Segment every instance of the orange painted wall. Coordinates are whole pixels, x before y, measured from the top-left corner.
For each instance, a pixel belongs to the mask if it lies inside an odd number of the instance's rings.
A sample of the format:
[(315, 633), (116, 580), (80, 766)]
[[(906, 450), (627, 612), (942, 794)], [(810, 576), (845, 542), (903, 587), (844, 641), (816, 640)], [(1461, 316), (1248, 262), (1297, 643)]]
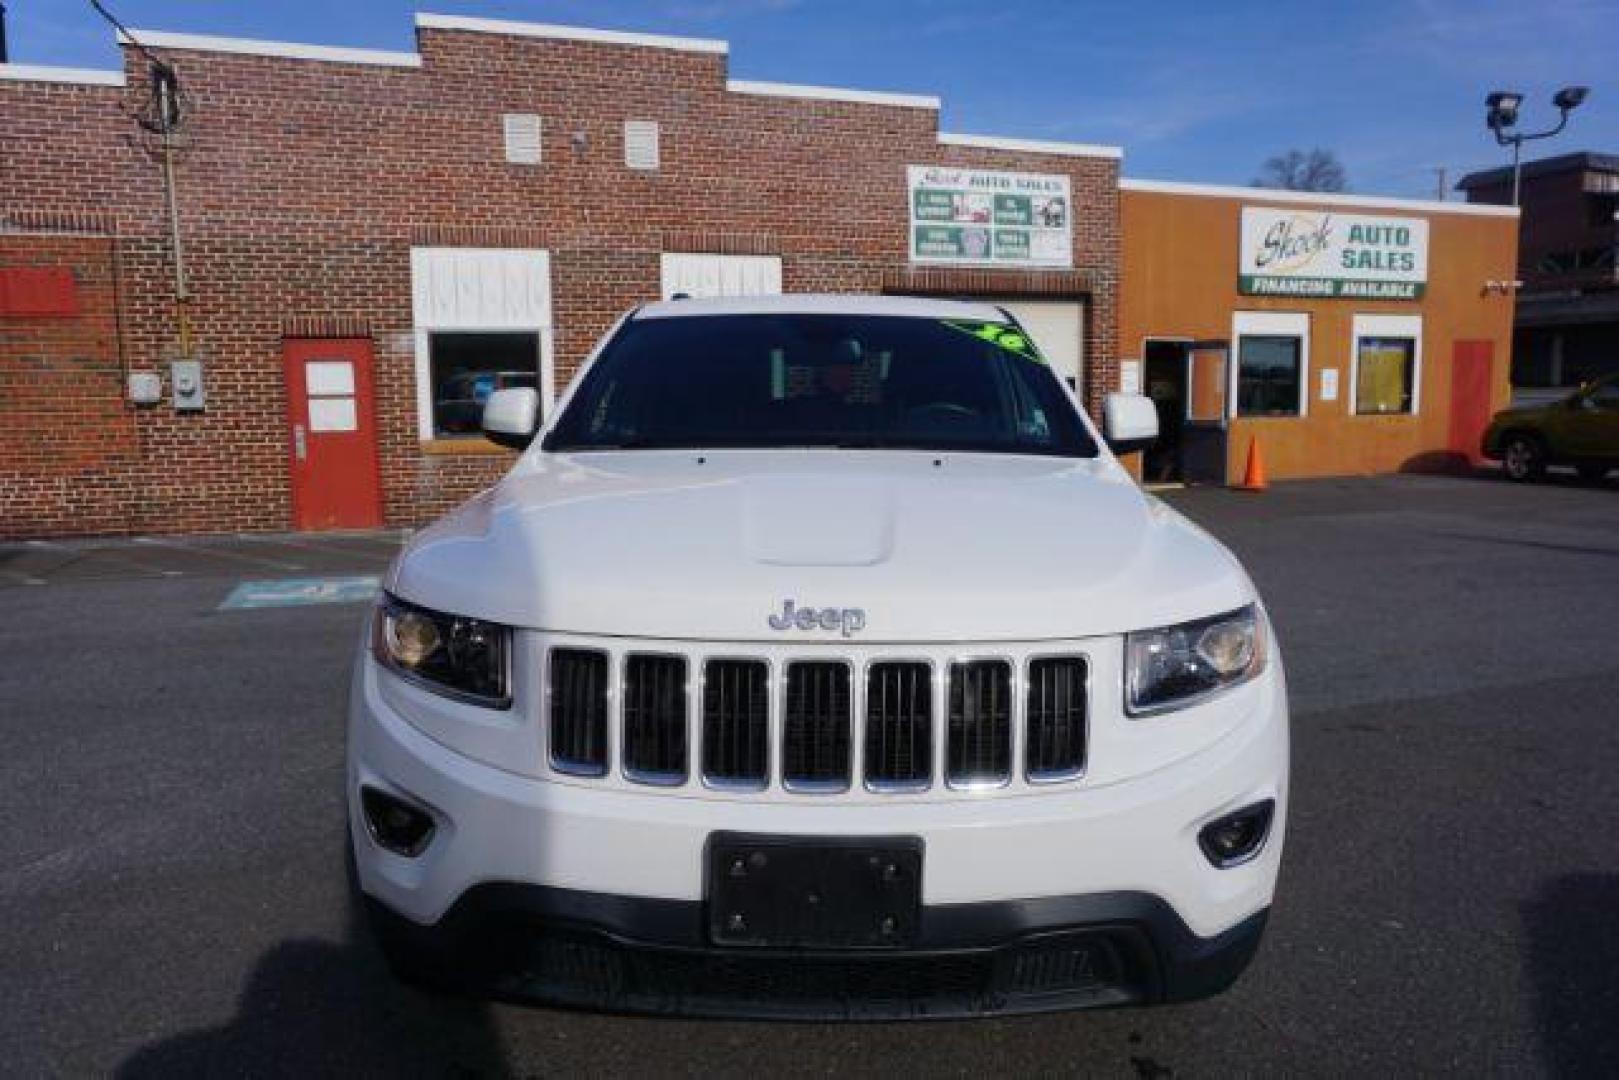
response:
[[(1226, 477), (1240, 479), (1251, 437), (1258, 437), (1271, 479), (1380, 473), (1437, 468), (1450, 463), (1445, 453), (1449, 433), (1452, 353), (1457, 340), (1493, 341), (1492, 403), (1498, 409), (1508, 402), (1513, 297), (1484, 291), (1485, 283), (1515, 277), (1518, 220), (1514, 217), (1320, 204), (1308, 207), (1379, 216), (1426, 218), (1429, 222), (1428, 284), (1420, 301), (1329, 300), (1242, 296), (1237, 291), (1242, 206), (1296, 206), (1267, 200), (1260, 192), (1240, 197), (1124, 190), (1121, 199), (1123, 252), (1118, 357), (1141, 360), (1145, 338), (1231, 339), (1235, 311), (1307, 313), (1310, 317), (1308, 416), (1230, 420)], [(1359, 314), (1423, 316), (1423, 339), (1418, 416), (1356, 416), (1349, 413), (1353, 316)], [(1321, 369), (1339, 370), (1338, 400), (1321, 401)]]

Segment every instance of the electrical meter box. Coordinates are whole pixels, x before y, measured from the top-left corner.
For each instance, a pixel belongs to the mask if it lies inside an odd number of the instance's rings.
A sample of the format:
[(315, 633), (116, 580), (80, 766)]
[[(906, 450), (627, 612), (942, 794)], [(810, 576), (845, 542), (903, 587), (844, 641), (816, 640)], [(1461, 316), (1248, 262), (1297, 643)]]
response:
[(171, 383), (174, 407), (178, 411), (199, 411), (205, 408), (205, 397), (202, 362), (198, 360), (176, 360), (171, 362)]
[(155, 372), (131, 372), (128, 377), (128, 396), (131, 403), (138, 405), (153, 405), (161, 402), (162, 392), (161, 376)]

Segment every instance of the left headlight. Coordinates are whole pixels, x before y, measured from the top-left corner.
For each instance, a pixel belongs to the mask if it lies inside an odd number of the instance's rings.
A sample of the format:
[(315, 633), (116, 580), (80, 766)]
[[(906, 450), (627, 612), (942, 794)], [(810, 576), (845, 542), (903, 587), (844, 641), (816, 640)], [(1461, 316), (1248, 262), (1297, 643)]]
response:
[(377, 660), (405, 677), (437, 693), (484, 707), (504, 709), (511, 705), (509, 676), (512, 634), (511, 628), (488, 621), (432, 611), (384, 593), (375, 613), (371, 647)]
[(1234, 611), (1173, 626), (1129, 633), (1126, 642), (1126, 711), (1133, 716), (1149, 715), (1189, 706), (1216, 692), (1250, 680), (1264, 668), (1266, 647), (1264, 621), (1255, 604)]

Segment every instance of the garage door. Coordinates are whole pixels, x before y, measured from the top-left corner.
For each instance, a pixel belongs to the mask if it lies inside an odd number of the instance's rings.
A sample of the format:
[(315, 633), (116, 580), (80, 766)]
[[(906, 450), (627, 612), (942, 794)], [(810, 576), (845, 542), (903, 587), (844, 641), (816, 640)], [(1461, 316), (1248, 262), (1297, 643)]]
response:
[(1076, 301), (1017, 300), (1019, 301), (992, 301), (1008, 311), (1022, 324), (1055, 371), (1077, 388), (1081, 386), (1083, 346), (1082, 336), (1083, 316), (1082, 304)]

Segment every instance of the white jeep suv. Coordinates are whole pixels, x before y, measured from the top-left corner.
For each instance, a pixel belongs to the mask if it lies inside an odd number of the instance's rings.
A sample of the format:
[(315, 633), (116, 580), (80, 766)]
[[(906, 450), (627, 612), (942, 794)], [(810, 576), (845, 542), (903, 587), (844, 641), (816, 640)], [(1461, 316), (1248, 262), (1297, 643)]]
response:
[(1108, 446), (1012, 318), (992, 305), (901, 298), (796, 296), (652, 304), (630, 313), (606, 338), (543, 426), (533, 389), (500, 390), (485, 407), (485, 431), (526, 451), (500, 483), (413, 538), (390, 571), (353, 671), (346, 787), (358, 875), (378, 937), (398, 974), (427, 984), (619, 1011), (830, 1019), (973, 1015), (1197, 998), (1225, 988), (1247, 964), (1260, 941), (1279, 868), (1289, 775), (1283, 663), (1254, 585), (1221, 544), (1139, 488), (1113, 454), (1151, 440), (1157, 421), (1146, 399), (1113, 394), (1105, 406)]

